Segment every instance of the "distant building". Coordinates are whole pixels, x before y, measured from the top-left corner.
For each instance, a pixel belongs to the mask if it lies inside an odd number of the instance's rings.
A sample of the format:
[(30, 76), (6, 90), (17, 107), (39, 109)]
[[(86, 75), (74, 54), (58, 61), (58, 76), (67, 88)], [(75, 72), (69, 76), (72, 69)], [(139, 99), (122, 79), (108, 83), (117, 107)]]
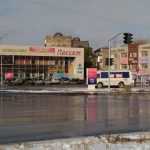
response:
[(44, 42), (45, 46), (50, 47), (69, 47), (84, 48), (89, 48), (89, 42), (87, 41), (81, 41), (79, 37), (66, 36), (61, 33), (58, 32), (51, 36), (51, 35), (46, 36)]
[[(129, 69), (135, 72), (136, 72), (137, 66), (137, 61), (135, 65), (135, 61), (129, 61), (129, 59), (130, 57), (131, 56), (132, 57), (132, 55), (129, 56), (129, 53), (130, 51), (135, 53), (135, 49), (137, 52), (137, 48), (136, 45), (132, 45), (132, 46), (130, 45), (129, 47), (125, 45), (126, 46), (115, 47), (117, 48), (111, 48), (111, 69), (114, 70), (120, 70)], [(103, 70), (107, 70), (108, 68), (109, 49), (107, 48), (101, 48), (98, 54), (97, 63), (98, 61), (99, 69)], [(132, 60), (133, 58), (130, 59)], [(136, 56), (138, 56), (137, 54)], [(136, 68), (135, 66), (136, 64)]]
[(51, 36), (52, 35), (49, 35), (45, 37), (45, 41), (43, 42), (45, 42), (45, 46), (48, 47), (72, 47), (72, 37), (70, 36), (65, 36), (61, 33), (55, 33), (55, 34)]
[(108, 48), (107, 47), (105, 48), (100, 48), (96, 50), (95, 49), (95, 54), (97, 57), (97, 68), (100, 70), (107, 70), (108, 69), (108, 65), (106, 64), (106, 60), (108, 57)]
[(144, 44), (139, 46), (138, 55), (138, 59), (139, 61), (138, 66), (139, 64), (139, 69), (138, 70), (139, 74), (147, 76), (150, 76), (150, 44)]
[(87, 41), (81, 41), (79, 37), (76, 37), (72, 39), (72, 47), (78, 47), (85, 48), (89, 48), (89, 42)]
[(12, 79), (28, 79), (47, 80), (51, 80), (52, 77), (57, 77), (61, 75), (64, 75), (70, 78), (76, 78), (83, 80), (84, 78), (84, 48), (61, 47), (53, 47), (33, 46), (11, 45), (0, 45), (0, 63), (1, 61), (0, 70), (0, 78), (1, 82), (11, 78)]
[[(112, 62), (111, 69), (114, 70), (121, 70), (130, 69), (133, 74), (150, 78), (150, 44), (142, 44), (140, 45), (136, 43), (132, 43), (132, 44), (122, 46), (114, 48), (111, 48), (111, 56)], [(97, 68), (100, 70), (107, 70), (108, 68), (108, 62), (107, 62), (109, 55), (108, 57), (109, 49), (107, 48), (100, 48), (96, 50), (95, 53), (97, 56)]]

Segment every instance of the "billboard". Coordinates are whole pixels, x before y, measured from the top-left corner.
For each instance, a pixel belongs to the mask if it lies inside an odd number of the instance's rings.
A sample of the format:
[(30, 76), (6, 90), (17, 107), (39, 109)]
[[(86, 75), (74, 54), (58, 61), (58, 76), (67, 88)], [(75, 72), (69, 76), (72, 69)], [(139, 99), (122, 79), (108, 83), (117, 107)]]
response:
[(136, 44), (129, 44), (128, 47), (128, 64), (130, 65), (134, 64), (138, 65), (138, 45)]
[(87, 68), (87, 83), (88, 85), (92, 85), (96, 84), (97, 76), (97, 69), (95, 68)]
[(138, 57), (138, 44), (128, 44), (128, 59), (129, 69), (132, 71), (136, 71), (137, 73), (138, 67), (138, 60), (139, 62)]
[(6, 72), (5, 75), (5, 80), (12, 80), (14, 77), (14, 73), (12, 72)]

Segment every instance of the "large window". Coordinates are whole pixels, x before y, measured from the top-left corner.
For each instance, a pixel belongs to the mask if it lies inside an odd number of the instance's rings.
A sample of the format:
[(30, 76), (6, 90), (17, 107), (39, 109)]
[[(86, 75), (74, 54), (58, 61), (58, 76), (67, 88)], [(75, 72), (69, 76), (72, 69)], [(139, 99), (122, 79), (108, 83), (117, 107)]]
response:
[(142, 57), (148, 56), (148, 51), (142, 51), (141, 53)]
[(125, 53), (121, 53), (121, 57), (127, 57), (127, 53), (123, 52)]
[[(129, 72), (110, 72), (110, 78), (129, 78)], [(101, 78), (108, 78), (108, 72), (101, 72)]]
[(13, 64), (13, 57), (11, 56), (2, 56), (2, 63), (5, 64)]
[(142, 69), (147, 69), (148, 68), (148, 64), (142, 64)]
[(121, 67), (121, 69), (128, 69), (128, 65), (126, 64), (122, 64)]

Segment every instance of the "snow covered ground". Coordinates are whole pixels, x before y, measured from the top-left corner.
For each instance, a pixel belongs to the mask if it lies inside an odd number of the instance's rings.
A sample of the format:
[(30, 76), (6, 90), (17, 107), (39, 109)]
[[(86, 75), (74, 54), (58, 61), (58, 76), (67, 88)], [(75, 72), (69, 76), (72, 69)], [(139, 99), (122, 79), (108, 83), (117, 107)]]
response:
[(143, 133), (134, 133), (126, 134), (106, 135), (94, 137), (83, 137), (66, 139), (50, 140), (44, 141), (30, 142), (14, 144), (4, 145), (0, 145), (0, 149), (3, 150), (149, 150), (150, 148), (150, 134), (149, 132), (145, 132)]

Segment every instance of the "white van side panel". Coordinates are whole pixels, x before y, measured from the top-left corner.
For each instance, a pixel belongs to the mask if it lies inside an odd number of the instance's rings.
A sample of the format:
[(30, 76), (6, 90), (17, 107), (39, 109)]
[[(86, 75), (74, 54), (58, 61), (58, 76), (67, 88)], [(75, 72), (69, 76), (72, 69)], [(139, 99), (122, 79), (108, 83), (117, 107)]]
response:
[[(129, 78), (122, 78), (124, 77), (119, 78), (115, 78), (111, 77), (113, 78), (110, 77), (110, 85), (113, 86), (118, 86), (119, 84), (119, 83), (123, 82), (125, 86), (126, 85), (132, 85), (134, 82), (132, 78), (132, 75), (130, 71), (125, 71), (128, 72), (129, 72)], [(102, 85), (104, 86), (108, 86), (109, 82), (109, 78), (104, 78), (98, 77), (97, 80), (97, 84), (100, 83), (104, 84)], [(121, 72), (120, 70), (119, 72)]]

